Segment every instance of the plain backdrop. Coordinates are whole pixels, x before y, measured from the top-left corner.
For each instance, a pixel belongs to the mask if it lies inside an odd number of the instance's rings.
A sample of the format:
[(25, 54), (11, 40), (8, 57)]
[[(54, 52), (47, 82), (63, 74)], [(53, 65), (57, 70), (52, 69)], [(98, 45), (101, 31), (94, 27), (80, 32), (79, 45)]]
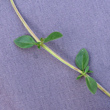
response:
[[(29, 34), (22, 24), (18, 18), (11, 5), (9, 0), (0, 0), (0, 110), (110, 110), (110, 98), (100, 91), (99, 89), (95, 95), (90, 93), (86, 86), (85, 79), (76, 80), (76, 78), (79, 74), (56, 59), (43, 49), (40, 50), (35, 46), (29, 49), (21, 49), (16, 46), (13, 42), (14, 39), (20, 36)], [(75, 66), (75, 57), (81, 48), (86, 48), (89, 53), (90, 57), (90, 63), (89, 61), (90, 70), (94, 71), (94, 73), (90, 74), (93, 78), (105, 88), (110, 92), (110, 0), (14, 0), (20, 12), (28, 24), (35, 33), (39, 38), (46, 37), (51, 33), (55, 31), (59, 31), (63, 34), (63, 38), (47, 43), (47, 47), (48, 46), (57, 53), (63, 58)]]

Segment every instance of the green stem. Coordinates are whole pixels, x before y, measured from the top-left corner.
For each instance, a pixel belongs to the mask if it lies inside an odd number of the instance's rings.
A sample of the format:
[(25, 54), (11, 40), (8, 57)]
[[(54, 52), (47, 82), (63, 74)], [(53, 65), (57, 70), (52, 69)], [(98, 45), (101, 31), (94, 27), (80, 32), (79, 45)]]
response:
[[(82, 71), (72, 65), (68, 62), (63, 59), (48, 47), (44, 44), (41, 45), (41, 46), (52, 55), (60, 61), (74, 70), (80, 73), (81, 74), (83, 74)], [(10, 0), (11, 3), (16, 13), (23, 24), (28, 31), (37, 42), (41, 42), (40, 41), (38, 38), (33, 32), (27, 24), (19, 12), (16, 6), (15, 5), (14, 1), (12, 0)], [(97, 82), (97, 87), (108, 96), (110, 97), (110, 93), (106, 90), (99, 84)]]
[(68, 62), (63, 59), (53, 51), (48, 47), (44, 44), (41, 46), (46, 50), (52, 55), (63, 63), (76, 71), (82, 74), (82, 71), (72, 65)]

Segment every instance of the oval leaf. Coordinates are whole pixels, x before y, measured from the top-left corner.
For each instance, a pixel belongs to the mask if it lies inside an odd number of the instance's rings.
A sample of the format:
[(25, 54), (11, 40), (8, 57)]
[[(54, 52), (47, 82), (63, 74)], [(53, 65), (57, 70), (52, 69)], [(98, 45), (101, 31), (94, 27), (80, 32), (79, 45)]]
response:
[(36, 43), (32, 37), (28, 35), (23, 35), (25, 36), (18, 37), (18, 38), (14, 40), (14, 42), (18, 47), (23, 48), (29, 48), (36, 44)]
[(44, 39), (44, 43), (46, 43), (50, 41), (55, 40), (62, 37), (63, 35), (59, 32), (54, 32), (52, 33), (48, 36), (48, 37)]
[(83, 71), (87, 66), (89, 61), (89, 56), (87, 50), (84, 48), (80, 50), (76, 57), (75, 62), (78, 68), (79, 68)]
[(95, 80), (89, 76), (87, 76), (86, 79), (86, 83), (88, 88), (92, 94), (95, 94), (97, 90), (97, 84)]

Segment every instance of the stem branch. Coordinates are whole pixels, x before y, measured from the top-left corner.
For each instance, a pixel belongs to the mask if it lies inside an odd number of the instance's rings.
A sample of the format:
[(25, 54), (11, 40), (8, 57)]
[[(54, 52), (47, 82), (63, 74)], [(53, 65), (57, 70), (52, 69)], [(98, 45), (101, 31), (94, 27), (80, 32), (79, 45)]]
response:
[[(70, 64), (70, 63), (66, 61), (58, 55), (48, 47), (44, 44), (41, 45), (41, 46), (52, 55), (60, 61), (74, 70), (80, 73), (81, 74), (83, 74), (82, 71)], [(23, 24), (28, 31), (37, 42), (40, 42), (39, 38), (38, 38), (30, 28), (21, 15), (18, 10), (13, 0), (10, 0), (11, 3), (16, 13)], [(99, 84), (97, 82), (97, 87), (108, 96), (110, 97), (110, 93), (106, 90)]]

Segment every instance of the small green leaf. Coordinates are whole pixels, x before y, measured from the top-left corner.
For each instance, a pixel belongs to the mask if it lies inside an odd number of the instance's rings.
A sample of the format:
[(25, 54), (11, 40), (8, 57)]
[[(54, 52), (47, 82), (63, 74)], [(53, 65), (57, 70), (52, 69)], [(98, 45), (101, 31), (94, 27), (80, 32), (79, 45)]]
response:
[(50, 41), (55, 40), (62, 37), (63, 35), (59, 32), (54, 32), (52, 33), (48, 36), (48, 37), (44, 39), (44, 43), (46, 43)]
[(89, 76), (88, 76), (85, 78), (87, 86), (89, 90), (92, 94), (95, 94), (97, 90), (97, 84), (95, 80)]
[(86, 73), (92, 73), (94, 72), (90, 70)]
[(89, 61), (89, 56), (87, 50), (84, 48), (82, 48), (79, 52), (76, 57), (75, 62), (78, 68), (82, 70), (83, 72), (84, 70), (87, 66)]
[(79, 75), (76, 79), (76, 80), (80, 79), (83, 75)]
[(89, 66), (87, 66), (85, 70), (85, 73), (87, 73), (89, 69)]
[(39, 46), (41, 45), (36, 46), (38, 47), (38, 49), (42, 48)]
[(32, 37), (28, 35), (23, 35), (25, 36), (18, 37), (18, 38), (14, 40), (14, 42), (18, 47), (23, 48), (29, 48), (36, 44), (36, 43)]

